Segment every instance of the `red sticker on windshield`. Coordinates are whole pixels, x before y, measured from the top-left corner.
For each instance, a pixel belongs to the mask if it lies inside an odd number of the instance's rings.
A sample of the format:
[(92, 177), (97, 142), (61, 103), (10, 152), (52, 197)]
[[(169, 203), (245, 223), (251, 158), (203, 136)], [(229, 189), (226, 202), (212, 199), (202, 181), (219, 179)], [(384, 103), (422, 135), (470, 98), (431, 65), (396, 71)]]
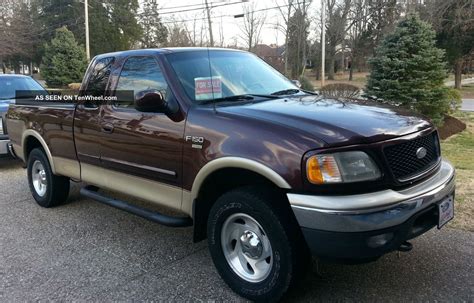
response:
[(221, 77), (200, 77), (195, 79), (195, 100), (207, 100), (215, 98), (222, 98), (222, 86)]

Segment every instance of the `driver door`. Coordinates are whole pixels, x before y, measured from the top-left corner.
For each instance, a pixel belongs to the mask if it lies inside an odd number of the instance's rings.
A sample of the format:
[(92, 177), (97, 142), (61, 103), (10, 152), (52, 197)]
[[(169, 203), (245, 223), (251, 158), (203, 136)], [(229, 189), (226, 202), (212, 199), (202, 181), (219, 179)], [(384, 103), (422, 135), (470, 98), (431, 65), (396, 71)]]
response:
[(101, 159), (102, 165), (109, 175), (109, 187), (138, 197), (177, 209), (181, 208), (182, 162), (183, 137), (185, 124), (185, 120), (173, 121), (165, 113), (158, 113), (140, 112), (135, 109), (133, 98), (122, 98), (132, 94), (123, 92), (132, 90), (134, 95), (143, 90), (155, 89), (160, 91), (168, 102), (176, 102), (170, 90), (156, 58), (151, 56), (133, 56), (126, 59), (119, 76), (115, 90), (115, 95), (118, 99), (104, 107), (101, 122), (102, 131), (108, 133), (101, 143)]

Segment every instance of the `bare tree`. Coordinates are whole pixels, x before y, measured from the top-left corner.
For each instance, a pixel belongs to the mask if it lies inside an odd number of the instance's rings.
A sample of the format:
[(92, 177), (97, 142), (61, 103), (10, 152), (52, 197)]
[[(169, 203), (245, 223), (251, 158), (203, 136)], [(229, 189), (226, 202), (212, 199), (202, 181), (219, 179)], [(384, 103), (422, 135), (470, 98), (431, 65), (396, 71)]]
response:
[(347, 22), (349, 13), (351, 8), (352, 0), (327, 0), (327, 15), (326, 31), (327, 43), (326, 52), (328, 63), (328, 80), (334, 80), (335, 66), (337, 49), (344, 41), (345, 36), (347, 31)]
[(240, 27), (241, 33), (240, 37), (243, 39), (248, 51), (250, 51), (258, 44), (260, 37), (261, 32), (266, 20), (266, 15), (262, 13), (255, 12), (256, 8), (255, 2), (251, 2), (253, 4), (245, 5), (243, 9), (244, 10), (243, 25), (244, 26)]
[(285, 0), (281, 2), (279, 0), (275, 0), (281, 16), (283, 20), (283, 24), (278, 25), (283, 28), (282, 29), (285, 34), (285, 46), (284, 59), (285, 63), (284, 72), (287, 76), (288, 74), (288, 58), (289, 48), (288, 44), (290, 29), (289, 25), (290, 19), (293, 14), (294, 8), (294, 4), (295, 0)]
[(309, 26), (309, 22), (307, 17), (308, 13), (308, 9), (311, 2), (307, 0), (300, 0), (300, 2), (295, 3), (296, 8), (288, 23), (289, 30), (289, 34), (287, 48), (287, 53), (288, 63), (291, 68), (291, 78), (297, 79), (304, 74), (307, 58)]
[(176, 22), (171, 23), (171, 24), (168, 28), (168, 38), (167, 45), (171, 47), (187, 47), (192, 46), (192, 43), (187, 31), (184, 25), (176, 21)]

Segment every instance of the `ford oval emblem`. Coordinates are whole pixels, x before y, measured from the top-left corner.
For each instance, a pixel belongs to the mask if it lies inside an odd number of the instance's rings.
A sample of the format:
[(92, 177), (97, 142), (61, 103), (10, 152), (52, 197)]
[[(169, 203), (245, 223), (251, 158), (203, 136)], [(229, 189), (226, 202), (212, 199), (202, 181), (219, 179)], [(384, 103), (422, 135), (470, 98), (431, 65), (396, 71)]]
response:
[(417, 149), (416, 154), (416, 155), (418, 159), (422, 159), (426, 156), (427, 152), (426, 148), (422, 147), (421, 147)]

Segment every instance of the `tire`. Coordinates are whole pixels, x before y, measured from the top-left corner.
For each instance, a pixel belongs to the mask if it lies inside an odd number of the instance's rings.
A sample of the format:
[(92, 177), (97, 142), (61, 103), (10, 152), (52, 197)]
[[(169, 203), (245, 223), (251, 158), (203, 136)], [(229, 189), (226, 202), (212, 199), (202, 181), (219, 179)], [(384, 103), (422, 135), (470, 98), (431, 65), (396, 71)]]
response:
[(47, 157), (42, 149), (38, 148), (34, 148), (29, 155), (27, 165), (27, 171), (30, 190), (34, 198), (39, 205), (46, 208), (57, 206), (66, 201), (69, 194), (70, 183), (69, 178), (61, 176), (57, 176), (52, 173), (51, 167)]
[(308, 266), (309, 256), (308, 249), (295, 219), (285, 201), (274, 189), (265, 189), (253, 187), (243, 187), (229, 192), (221, 196), (212, 207), (208, 221), (208, 241), (210, 253), (214, 263), (222, 279), (237, 293), (243, 297), (255, 301), (277, 301), (304, 273), (304, 269)]

